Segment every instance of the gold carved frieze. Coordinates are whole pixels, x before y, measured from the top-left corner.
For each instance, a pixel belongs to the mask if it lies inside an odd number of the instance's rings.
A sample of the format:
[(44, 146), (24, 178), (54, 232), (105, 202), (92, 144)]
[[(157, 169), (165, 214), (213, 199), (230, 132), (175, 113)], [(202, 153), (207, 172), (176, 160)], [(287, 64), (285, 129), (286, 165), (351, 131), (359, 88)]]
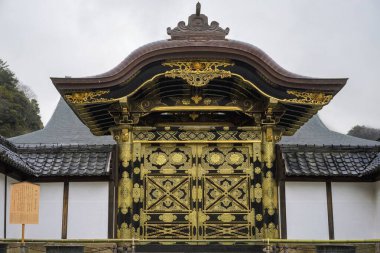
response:
[(320, 92), (308, 92), (292, 90), (288, 90), (287, 93), (291, 95), (293, 95), (297, 98), (287, 99), (282, 100), (286, 102), (297, 103), (307, 104), (316, 105), (325, 105), (329, 103), (333, 96), (333, 95)]
[(99, 103), (110, 102), (116, 101), (117, 99), (102, 98), (101, 96), (110, 92), (109, 90), (99, 90), (97, 91), (75, 92), (73, 93), (64, 95), (65, 98), (69, 103), (76, 104)]
[(177, 131), (173, 131), (169, 130), (165, 131), (144, 131), (135, 130), (133, 133), (133, 138), (134, 142), (193, 142), (212, 142), (216, 141), (237, 142), (261, 142), (261, 130), (251, 130), (237, 131), (233, 130), (227, 131), (220, 130), (212, 131), (195, 130)]
[(226, 78), (231, 77), (231, 72), (227, 70), (221, 69), (222, 68), (233, 66), (233, 62), (223, 61), (209, 61), (197, 60), (195, 61), (172, 61), (164, 62), (163, 65), (172, 68), (172, 69), (165, 72), (165, 77), (172, 78), (180, 78), (186, 81), (190, 85), (196, 87), (201, 87), (205, 86), (212, 80), (216, 78)]

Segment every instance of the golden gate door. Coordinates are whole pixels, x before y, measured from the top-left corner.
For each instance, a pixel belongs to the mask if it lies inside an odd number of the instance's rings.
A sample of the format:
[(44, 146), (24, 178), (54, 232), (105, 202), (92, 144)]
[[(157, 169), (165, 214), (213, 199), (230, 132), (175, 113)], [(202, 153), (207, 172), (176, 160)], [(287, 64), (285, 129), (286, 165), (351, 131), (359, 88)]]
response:
[(252, 145), (232, 144), (143, 144), (141, 151), (141, 177), (144, 195), (140, 212), (140, 233), (143, 239), (182, 239), (186, 240), (197, 239), (245, 239), (252, 238), (254, 226), (254, 210), (251, 205), (252, 199), (252, 182), (253, 178), (252, 151)]
[(201, 189), (198, 196), (198, 239), (247, 239), (252, 238), (254, 223), (254, 210), (251, 204), (251, 182), (253, 179), (253, 167), (251, 159), (251, 153), (252, 146), (235, 144), (234, 145), (220, 144), (198, 146), (198, 176)]

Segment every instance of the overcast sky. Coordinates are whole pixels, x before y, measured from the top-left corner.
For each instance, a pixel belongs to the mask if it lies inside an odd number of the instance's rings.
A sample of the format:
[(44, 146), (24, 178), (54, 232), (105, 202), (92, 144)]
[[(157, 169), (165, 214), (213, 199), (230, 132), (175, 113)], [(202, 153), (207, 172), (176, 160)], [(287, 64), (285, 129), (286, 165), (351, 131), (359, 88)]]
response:
[[(286, 69), (298, 74), (317, 77), (326, 77), (349, 78), (348, 83), (327, 107), (321, 110), (320, 116), (329, 128), (344, 133), (357, 124), (380, 128), (380, 0), (321, 0), (317, 1), (295, 0), (280, 0), (276, 1), (264, 0), (202, 0), (202, 12), (209, 16), (209, 22), (216, 19), (222, 27), (230, 27), (228, 38), (239, 40), (256, 45), (272, 57), (275, 61)], [(6, 61), (21, 82), (29, 86), (36, 94), (41, 110), (42, 119), (45, 125), (52, 114), (59, 99), (59, 95), (49, 78), (69, 76), (78, 77), (99, 74), (114, 67), (136, 48), (152, 41), (168, 38), (166, 31), (167, 26), (175, 27), (180, 20), (186, 20), (189, 15), (194, 13), (196, 1), (184, 0), (102, 0), (44, 0), (0, 0), (0, 58)]]

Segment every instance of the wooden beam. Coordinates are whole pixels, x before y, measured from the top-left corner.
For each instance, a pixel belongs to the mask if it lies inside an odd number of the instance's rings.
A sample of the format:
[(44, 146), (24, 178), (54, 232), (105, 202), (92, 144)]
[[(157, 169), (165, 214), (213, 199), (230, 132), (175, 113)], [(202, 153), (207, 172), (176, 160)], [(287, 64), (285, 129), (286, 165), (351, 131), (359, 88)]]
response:
[(279, 182), (280, 201), (280, 219), (281, 239), (287, 239), (287, 227), (286, 208), (286, 201), (285, 184), (285, 180), (284, 182), (283, 180)]
[(62, 226), (61, 239), (67, 239), (67, 235), (68, 219), (68, 206), (69, 188), (69, 182), (67, 179), (64, 183), (63, 196), (63, 202), (62, 221)]
[(5, 178), (4, 183), (5, 181), (4, 188), (4, 229), (3, 227), (4, 231), (3, 237), (6, 238), (7, 238), (7, 207), (8, 195), (7, 197), (8, 192), (8, 188), (7, 186), (8, 182), (8, 178), (7, 174), (4, 174)]
[(333, 211), (332, 194), (331, 181), (327, 181), (326, 184), (327, 205), (328, 219), (329, 237), (330, 240), (334, 240), (335, 237), (334, 232), (334, 226), (333, 215)]
[(112, 240), (115, 236), (114, 231), (114, 218), (116, 214), (115, 213), (115, 170), (117, 169), (117, 165), (116, 161), (117, 159), (116, 150), (116, 146), (114, 146), (114, 147), (111, 154), (111, 161), (109, 165), (110, 166), (109, 171), (109, 182), (108, 211), (108, 238)]
[(282, 153), (279, 145), (277, 145), (276, 148), (276, 159), (277, 177), (279, 189), (279, 208), (280, 214), (279, 212), (280, 220), (280, 235), (281, 239), (287, 239), (287, 230), (286, 209), (286, 203), (285, 182), (285, 165), (282, 158)]
[(114, 181), (110, 181), (109, 183), (109, 187), (108, 206), (108, 237), (109, 239), (113, 239), (114, 237)]
[(117, 236), (117, 223), (118, 203), (118, 195), (119, 169), (119, 148), (116, 144), (113, 150), (113, 154), (115, 158), (114, 161), (113, 173), (114, 185), (115, 192), (114, 201), (114, 217), (113, 221), (114, 235), (115, 239)]
[(32, 182), (38, 183), (41, 182), (66, 182), (66, 181), (71, 182), (101, 182), (108, 181), (110, 180), (108, 175), (103, 175), (99, 176), (48, 176), (36, 177), (29, 180)]

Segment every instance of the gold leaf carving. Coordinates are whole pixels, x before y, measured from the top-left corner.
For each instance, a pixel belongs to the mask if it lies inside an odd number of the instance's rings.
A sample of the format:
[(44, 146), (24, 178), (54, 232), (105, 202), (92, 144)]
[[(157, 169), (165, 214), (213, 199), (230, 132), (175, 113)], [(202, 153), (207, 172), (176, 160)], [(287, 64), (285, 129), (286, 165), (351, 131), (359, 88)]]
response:
[(122, 163), (123, 167), (127, 167), (132, 158), (132, 152), (131, 148), (132, 146), (130, 142), (129, 135), (129, 131), (126, 127), (121, 129), (114, 129), (112, 132), (113, 136), (119, 147), (119, 158)]
[(134, 203), (138, 203), (143, 195), (143, 190), (144, 189), (140, 188), (139, 184), (135, 183), (133, 189), (133, 194), (132, 192)]
[(140, 226), (143, 227), (147, 221), (149, 221), (151, 219), (150, 215), (148, 215), (144, 212), (142, 208), (140, 210)]
[(200, 96), (196, 95), (190, 98), (195, 102), (193, 103), (198, 104), (203, 98)]
[(268, 223), (270, 224), (264, 224), (265, 238), (273, 239), (274, 238), (278, 238), (279, 236), (278, 226), (277, 226), (272, 222)]
[(118, 239), (128, 239), (132, 238), (133, 228), (132, 229), (130, 224), (128, 227), (128, 224), (124, 222), (124, 224), (123, 222), (117, 232), (117, 235)]
[(197, 212), (194, 208), (189, 214), (185, 216), (185, 220), (188, 220), (192, 226), (196, 226), (197, 222)]
[(254, 197), (256, 200), (256, 202), (260, 203), (262, 198), (262, 194), (263, 195), (261, 186), (258, 182), (255, 186), (254, 191)]
[(288, 99), (284, 99), (284, 101), (289, 102), (317, 105), (325, 105), (329, 103), (333, 96), (331, 95), (325, 94), (321, 92), (305, 92), (293, 90), (288, 90), (287, 93), (295, 96), (298, 98)]
[(140, 217), (138, 214), (134, 214), (133, 217), (134, 222), (135, 221), (139, 221)]
[(255, 167), (254, 172), (255, 170), (255, 174), (260, 174), (261, 172), (261, 168), (259, 167)]
[(268, 214), (270, 215), (274, 215), (277, 208), (277, 193), (276, 188), (275, 181), (273, 177), (273, 173), (269, 171), (269, 173), (268, 171), (263, 179), (263, 205), (264, 209), (268, 209)]
[(169, 213), (167, 213), (160, 215), (159, 218), (162, 222), (163, 221), (169, 223), (175, 221), (177, 218), (177, 216), (173, 214)]
[(244, 216), (244, 219), (251, 224), (253, 224), (254, 226), (255, 222), (255, 212), (253, 208), (248, 214)]
[(122, 214), (126, 214), (128, 213), (128, 209), (131, 207), (132, 203), (132, 181), (127, 172), (125, 170), (122, 174), (122, 177), (119, 183), (118, 192), (118, 207), (119, 207)]
[(66, 95), (65, 94), (66, 101), (67, 101), (73, 104), (79, 104), (92, 103), (107, 102), (115, 100), (116, 99), (98, 98), (101, 96), (110, 92), (109, 90), (99, 90), (99, 91), (79, 92), (74, 93)]
[(235, 220), (237, 218), (233, 215), (228, 213), (224, 213), (218, 216), (218, 220), (222, 221), (223, 222), (231, 222)]
[(174, 78), (181, 78), (185, 80), (189, 85), (197, 87), (201, 87), (206, 85), (212, 80), (216, 78), (224, 78), (231, 77), (231, 72), (224, 70), (218, 68), (222, 67), (226, 67), (233, 66), (233, 63), (224, 61), (171, 61), (163, 63), (163, 66), (167, 66), (173, 68), (173, 69), (165, 72), (165, 77)]
[(205, 222), (211, 218), (199, 209), (198, 212), (198, 224), (201, 225)]

